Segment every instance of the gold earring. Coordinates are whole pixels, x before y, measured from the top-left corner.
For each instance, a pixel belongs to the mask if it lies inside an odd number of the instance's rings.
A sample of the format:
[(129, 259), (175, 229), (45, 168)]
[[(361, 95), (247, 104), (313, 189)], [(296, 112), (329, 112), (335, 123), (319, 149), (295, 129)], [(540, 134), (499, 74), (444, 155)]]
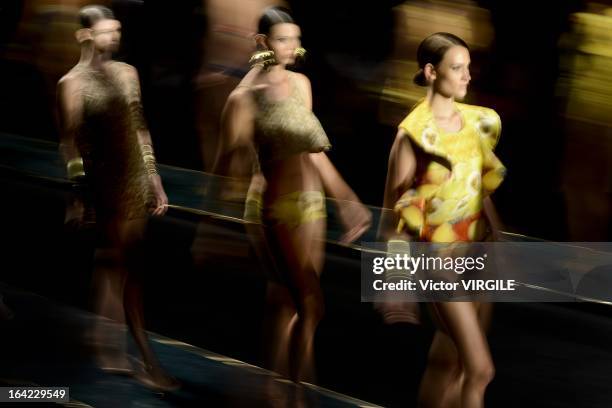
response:
[(276, 61), (274, 52), (270, 50), (263, 51), (258, 51), (254, 53), (251, 57), (249, 61), (251, 68), (257, 66), (261, 66), (262, 68), (266, 68), (277, 63)]
[(297, 58), (304, 59), (307, 52), (305, 48), (301, 47), (297, 47), (294, 52), (295, 57)]

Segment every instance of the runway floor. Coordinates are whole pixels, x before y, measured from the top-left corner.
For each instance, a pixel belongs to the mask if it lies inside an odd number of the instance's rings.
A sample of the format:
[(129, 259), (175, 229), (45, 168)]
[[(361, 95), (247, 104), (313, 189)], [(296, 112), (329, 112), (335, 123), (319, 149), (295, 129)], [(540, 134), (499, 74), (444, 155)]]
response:
[(151, 334), (152, 345), (162, 364), (182, 384), (179, 390), (166, 393), (153, 392), (129, 377), (109, 374), (99, 369), (95, 363), (87, 334), (98, 319), (112, 332), (125, 335), (125, 331), (109, 320), (72, 307), (59, 305), (44, 297), (4, 286), (0, 289), (16, 314), (11, 320), (0, 322), (2, 345), (0, 352), (0, 386), (69, 386), (71, 402), (51, 404), (74, 407), (262, 407), (287, 406), (350, 407), (374, 407), (375, 405), (309, 384), (297, 385), (267, 370), (160, 335)]

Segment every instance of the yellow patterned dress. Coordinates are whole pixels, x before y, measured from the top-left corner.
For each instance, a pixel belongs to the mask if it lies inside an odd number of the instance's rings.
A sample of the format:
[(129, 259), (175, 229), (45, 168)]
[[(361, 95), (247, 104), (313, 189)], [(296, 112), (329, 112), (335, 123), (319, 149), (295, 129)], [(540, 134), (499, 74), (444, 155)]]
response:
[(418, 153), (420, 153), (413, 188), (404, 193), (395, 205), (395, 209), (401, 216), (397, 229), (399, 233), (405, 229), (425, 241), (443, 242), (473, 241), (482, 239), (486, 230), (486, 225), (482, 216), (483, 208), (483, 199), (497, 188), (503, 180), (506, 170), (493, 151), (498, 141), (501, 130), (501, 122), (499, 116), (494, 110), (455, 102), (455, 106), (462, 118), (463, 127), (458, 132), (449, 132), (439, 129), (436, 125), (428, 103), (421, 100), (398, 127), (404, 130)]

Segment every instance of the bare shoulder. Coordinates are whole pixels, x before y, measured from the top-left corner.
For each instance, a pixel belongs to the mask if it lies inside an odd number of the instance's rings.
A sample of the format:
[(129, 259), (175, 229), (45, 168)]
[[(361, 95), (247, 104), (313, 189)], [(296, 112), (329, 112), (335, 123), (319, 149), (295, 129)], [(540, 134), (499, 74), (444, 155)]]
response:
[(402, 151), (413, 152), (415, 147), (411, 141), (410, 133), (405, 129), (399, 127), (394, 140), (392, 148), (395, 151), (400, 150)]
[(311, 83), (308, 77), (302, 73), (292, 72), (291, 74), (295, 79), (299, 86), (305, 91), (311, 92)]
[(60, 78), (57, 84), (57, 89), (59, 93), (67, 93), (71, 94), (79, 90), (82, 82), (82, 78), (77, 69), (73, 68), (70, 71)]
[(109, 64), (113, 69), (122, 74), (133, 75), (137, 75), (137, 69), (133, 66), (129, 64), (123, 62), (117, 61), (113, 61), (109, 62)]
[(292, 72), (292, 75), (300, 82), (305, 85), (310, 86), (311, 84), (311, 83), (308, 77), (305, 75), (301, 73), (297, 72)]
[(394, 142), (397, 144), (403, 143), (407, 143), (410, 144), (410, 139), (408, 131), (402, 128), (398, 128)]
[(131, 65), (126, 63), (116, 61), (112, 61), (109, 66), (116, 76), (118, 78), (126, 83), (130, 86), (139, 84), (139, 77), (137, 69)]
[(253, 105), (253, 87), (249, 86), (242, 86), (238, 85), (230, 94), (227, 99), (226, 104), (226, 109), (236, 110), (240, 110), (251, 109)]
[(236, 104), (243, 103), (251, 97), (252, 91), (251, 87), (247, 86), (237, 86), (229, 95), (227, 101), (229, 103)]
[(69, 85), (74, 82), (79, 80), (81, 76), (80, 74), (81, 70), (79, 65), (77, 65), (72, 68), (64, 75), (59, 79), (58, 84), (58, 85), (65, 86)]

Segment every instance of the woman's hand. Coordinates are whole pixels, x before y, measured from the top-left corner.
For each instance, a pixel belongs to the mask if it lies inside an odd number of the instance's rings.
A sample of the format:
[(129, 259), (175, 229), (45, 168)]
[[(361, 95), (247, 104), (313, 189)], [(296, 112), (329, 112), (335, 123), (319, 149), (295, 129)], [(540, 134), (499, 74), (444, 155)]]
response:
[(168, 199), (163, 187), (159, 174), (152, 174), (148, 176), (150, 185), (152, 198), (151, 203), (151, 211), (152, 215), (156, 215), (160, 216), (165, 214), (167, 210)]

